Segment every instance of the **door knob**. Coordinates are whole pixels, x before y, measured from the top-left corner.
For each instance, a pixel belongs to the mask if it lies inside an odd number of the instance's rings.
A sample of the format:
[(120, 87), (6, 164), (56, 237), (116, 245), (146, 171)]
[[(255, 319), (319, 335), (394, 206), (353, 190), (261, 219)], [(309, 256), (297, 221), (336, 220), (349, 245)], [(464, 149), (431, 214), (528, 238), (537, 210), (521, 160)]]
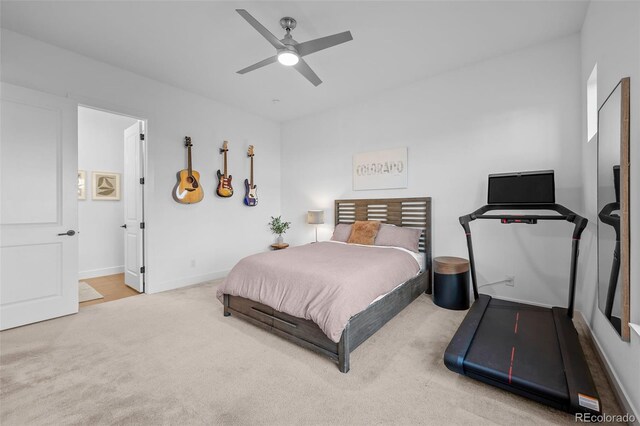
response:
[(67, 232), (63, 233), (56, 234), (59, 236), (74, 236), (76, 233), (76, 231), (72, 230), (68, 230)]
[(124, 228), (125, 228), (126, 230), (127, 226), (128, 225), (124, 224), (119, 227)]

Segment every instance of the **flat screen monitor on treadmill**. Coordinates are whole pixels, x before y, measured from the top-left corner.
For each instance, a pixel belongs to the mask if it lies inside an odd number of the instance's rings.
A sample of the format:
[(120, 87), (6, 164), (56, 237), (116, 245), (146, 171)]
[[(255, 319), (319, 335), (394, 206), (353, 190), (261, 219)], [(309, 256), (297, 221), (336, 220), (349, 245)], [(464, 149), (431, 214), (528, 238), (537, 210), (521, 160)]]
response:
[(545, 171), (515, 172), (510, 173), (492, 174), (489, 175), (488, 194), (488, 204), (551, 204), (555, 203), (555, 195), (554, 170), (547, 170)]

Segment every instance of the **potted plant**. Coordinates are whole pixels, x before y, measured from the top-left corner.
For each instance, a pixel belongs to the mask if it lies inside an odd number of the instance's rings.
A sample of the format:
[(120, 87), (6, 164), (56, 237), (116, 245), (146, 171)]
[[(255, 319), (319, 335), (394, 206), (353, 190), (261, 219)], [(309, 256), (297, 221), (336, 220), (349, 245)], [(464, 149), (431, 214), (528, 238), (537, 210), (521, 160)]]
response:
[(277, 242), (279, 244), (283, 244), (283, 239), (282, 234), (286, 233), (290, 226), (292, 222), (282, 221), (281, 216), (275, 217), (271, 216), (271, 220), (268, 224), (272, 233), (278, 235)]

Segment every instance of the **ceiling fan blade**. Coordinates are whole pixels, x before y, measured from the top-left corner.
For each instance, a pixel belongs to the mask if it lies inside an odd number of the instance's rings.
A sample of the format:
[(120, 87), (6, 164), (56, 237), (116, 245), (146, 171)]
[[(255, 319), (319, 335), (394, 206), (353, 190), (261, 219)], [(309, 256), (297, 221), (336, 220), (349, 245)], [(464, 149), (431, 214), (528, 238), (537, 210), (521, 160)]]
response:
[(297, 44), (296, 49), (300, 56), (304, 56), (340, 44), (353, 40), (353, 38), (349, 30), (344, 32), (320, 38)]
[(267, 58), (250, 66), (245, 68), (238, 71), (236, 72), (239, 74), (244, 74), (257, 69), (265, 66), (275, 62), (277, 61), (277, 55), (275, 55), (275, 56)]
[(260, 23), (251, 15), (247, 11), (243, 9), (236, 9), (237, 14), (238, 13), (252, 26), (271, 44), (277, 49), (281, 49), (285, 47), (283, 43)]
[(302, 58), (300, 58), (297, 64), (293, 66), (300, 73), (315, 86), (317, 86), (322, 83), (322, 81)]

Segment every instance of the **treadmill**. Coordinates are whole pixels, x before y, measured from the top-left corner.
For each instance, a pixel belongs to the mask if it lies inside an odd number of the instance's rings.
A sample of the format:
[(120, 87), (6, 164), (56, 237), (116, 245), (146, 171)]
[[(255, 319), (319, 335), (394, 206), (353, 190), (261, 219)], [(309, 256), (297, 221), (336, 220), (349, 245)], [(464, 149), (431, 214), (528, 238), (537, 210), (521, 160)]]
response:
[[(554, 171), (538, 171), (489, 175), (489, 189), (488, 204), (459, 219), (466, 234), (475, 301), (444, 353), (444, 363), (450, 370), (561, 410), (571, 413), (588, 413), (596, 415), (601, 414), (601, 404), (572, 320), (574, 307), (577, 262), (580, 237), (587, 224), (587, 220), (563, 206), (555, 203)], [(570, 270), (568, 307), (547, 308), (497, 299), (479, 293), (469, 223), (476, 220), (497, 220), (504, 224), (536, 224), (540, 221), (566, 221), (574, 225)], [(533, 210), (551, 211), (555, 214), (527, 214)], [(525, 214), (510, 214), (515, 210), (528, 212)]]

